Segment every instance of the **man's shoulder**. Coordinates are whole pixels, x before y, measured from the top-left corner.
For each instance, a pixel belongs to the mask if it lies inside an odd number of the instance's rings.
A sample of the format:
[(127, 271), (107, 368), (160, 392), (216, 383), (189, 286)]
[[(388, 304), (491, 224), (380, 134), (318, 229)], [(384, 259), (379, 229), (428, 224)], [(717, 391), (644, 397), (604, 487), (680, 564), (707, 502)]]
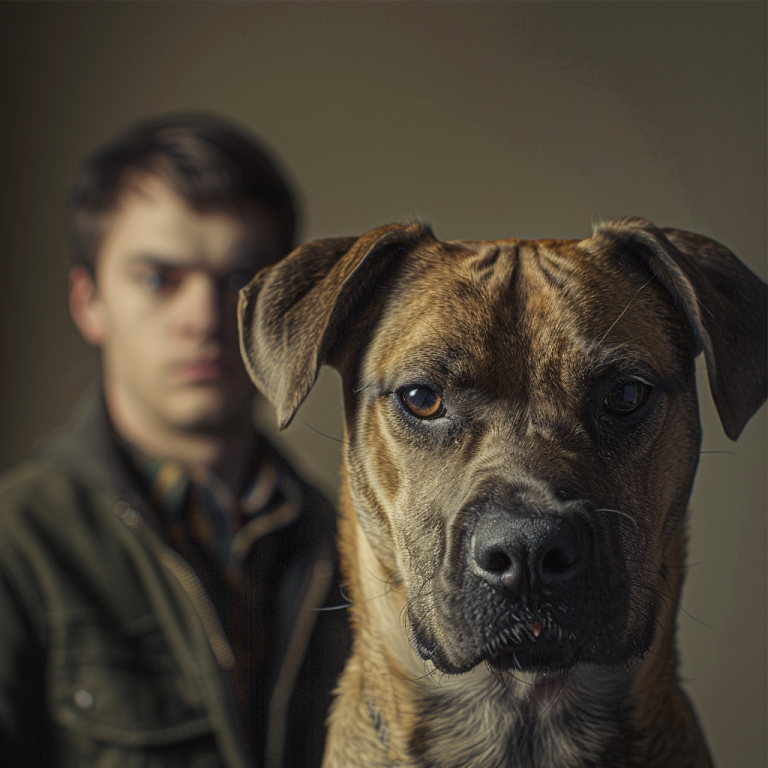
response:
[(92, 524), (94, 513), (99, 514), (104, 510), (106, 502), (96, 490), (90, 488), (72, 473), (53, 461), (45, 459), (31, 459), (3, 473), (0, 477), (0, 548), (4, 540), (7, 544), (20, 537), (42, 539), (61, 536), (70, 537), (78, 529)]
[(51, 460), (34, 458), (26, 461), (0, 474), (0, 515), (10, 510), (30, 506), (46, 505), (58, 497), (62, 490), (70, 490), (75, 482), (71, 475), (59, 465)]

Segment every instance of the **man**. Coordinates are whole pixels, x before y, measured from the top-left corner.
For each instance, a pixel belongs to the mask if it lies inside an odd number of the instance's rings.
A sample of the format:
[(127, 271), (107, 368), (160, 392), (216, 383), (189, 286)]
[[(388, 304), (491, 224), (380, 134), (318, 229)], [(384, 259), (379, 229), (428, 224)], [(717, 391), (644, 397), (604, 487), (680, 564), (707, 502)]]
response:
[(70, 273), (70, 311), (83, 339), (101, 348), (102, 380), (67, 429), (48, 442), (38, 457), (0, 479), (0, 764), (11, 766), (312, 766), (320, 763), (329, 695), (347, 648), (344, 611), (318, 612), (335, 582), (333, 547), (334, 514), (323, 498), (301, 482), (250, 423), (254, 390), (240, 361), (235, 312), (238, 291), (258, 269), (281, 258), (293, 243), (295, 214), (291, 194), (271, 163), (246, 135), (211, 116), (183, 115), (142, 123), (85, 161), (71, 195), (75, 264)]

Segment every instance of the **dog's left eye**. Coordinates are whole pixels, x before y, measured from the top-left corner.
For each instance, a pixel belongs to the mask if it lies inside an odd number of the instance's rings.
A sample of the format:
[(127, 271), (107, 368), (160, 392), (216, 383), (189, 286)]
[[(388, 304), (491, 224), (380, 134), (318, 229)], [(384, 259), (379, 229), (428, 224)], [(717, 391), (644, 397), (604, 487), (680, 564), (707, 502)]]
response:
[(616, 416), (623, 416), (628, 415), (640, 409), (647, 401), (652, 389), (650, 385), (638, 379), (632, 378), (624, 378), (614, 383), (605, 400), (603, 406), (606, 411)]
[(429, 387), (419, 385), (415, 386), (411, 385), (403, 388), (399, 393), (400, 398), (408, 410), (414, 415), (421, 419), (434, 419), (443, 415), (444, 409), (440, 395)]

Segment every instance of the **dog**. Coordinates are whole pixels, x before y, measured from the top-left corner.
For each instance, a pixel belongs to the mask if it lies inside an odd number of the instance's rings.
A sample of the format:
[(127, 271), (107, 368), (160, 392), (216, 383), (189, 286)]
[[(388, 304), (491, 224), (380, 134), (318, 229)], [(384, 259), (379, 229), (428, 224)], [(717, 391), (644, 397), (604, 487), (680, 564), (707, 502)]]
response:
[(252, 380), (276, 407), (280, 428), (287, 426), (325, 363), (342, 373), (345, 412), (344, 473), (339, 542), (355, 641), (331, 710), (324, 768), (449, 768), (700, 767), (712, 765), (695, 715), (678, 681), (674, 637), (686, 545), (685, 516), (701, 445), (693, 358), (704, 352), (710, 387), (725, 432), (733, 440), (766, 397), (766, 286), (728, 250), (709, 238), (630, 217), (599, 224), (587, 240), (440, 241), (422, 223), (383, 226), (362, 236), (313, 241), (256, 276), (240, 295), (241, 350)]

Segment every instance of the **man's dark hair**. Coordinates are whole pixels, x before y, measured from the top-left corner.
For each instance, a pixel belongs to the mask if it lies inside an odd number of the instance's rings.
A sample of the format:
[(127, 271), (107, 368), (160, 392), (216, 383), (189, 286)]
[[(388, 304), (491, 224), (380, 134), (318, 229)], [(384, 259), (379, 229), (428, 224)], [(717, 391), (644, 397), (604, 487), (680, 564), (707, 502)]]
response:
[(272, 160), (256, 141), (241, 130), (213, 115), (193, 113), (171, 115), (139, 122), (113, 141), (97, 150), (82, 163), (77, 173), (70, 197), (71, 238), (74, 264), (94, 270), (97, 255), (111, 215), (117, 206), (121, 195), (133, 176), (147, 173), (161, 178), (192, 207), (200, 212), (223, 211), (245, 216), (256, 207), (266, 210), (276, 225), (282, 256), (293, 247), (297, 217), (294, 196)]

